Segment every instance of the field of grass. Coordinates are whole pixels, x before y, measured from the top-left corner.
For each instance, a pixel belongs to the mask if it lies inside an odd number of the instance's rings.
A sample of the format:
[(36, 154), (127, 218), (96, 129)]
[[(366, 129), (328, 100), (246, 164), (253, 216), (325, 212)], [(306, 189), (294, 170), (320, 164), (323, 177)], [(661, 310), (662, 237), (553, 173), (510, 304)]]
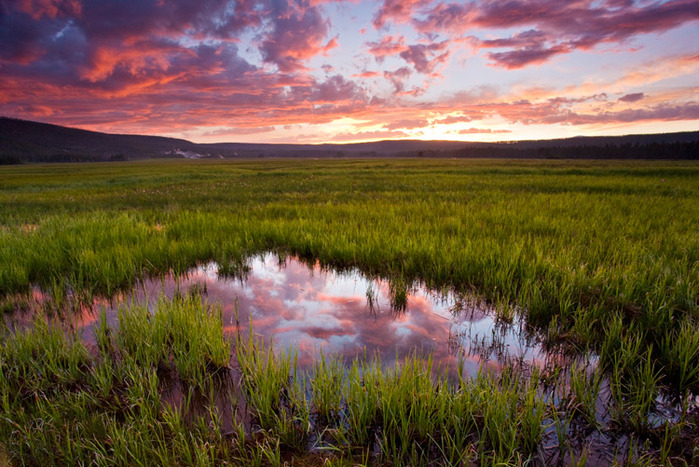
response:
[[(431, 376), (421, 361), (398, 362), (395, 372), (386, 373), (372, 361), (349, 362), (349, 369), (332, 359), (309, 374), (297, 374), (292, 354), (268, 356), (260, 345), (240, 339), (229, 350), (216, 327), (215, 312), (196, 319), (195, 302), (161, 302), (162, 320), (144, 318), (139, 310), (124, 309), (119, 330), (104, 330), (98, 355), (91, 354), (76, 338), (37, 324), (33, 333), (3, 336), (0, 434), (5, 452), (14, 461), (32, 463), (50, 454), (57, 464), (72, 458), (129, 464), (153, 456), (185, 463), (252, 462), (277, 464), (314, 446), (314, 456), (357, 462), (519, 463), (541, 457), (546, 430), (556, 431), (561, 459), (584, 461), (585, 448), (565, 452), (572, 423), (624, 439), (629, 448), (620, 458), (642, 462), (699, 462), (696, 396), (699, 386), (699, 164), (694, 162), (613, 162), (421, 160), (262, 160), (258, 161), (184, 161), (59, 165), (31, 165), (0, 168), (0, 293), (2, 309), (11, 314), (27, 306), (26, 295), (37, 285), (51, 298), (53, 315), (74, 301), (112, 295), (147, 275), (185, 272), (199, 262), (215, 260), (223, 272), (237, 270), (248, 255), (275, 249), (338, 268), (355, 268), (403, 284), (418, 280), (431, 287), (470, 290), (499, 306), (506, 321), (516, 303), (531, 328), (547, 346), (599, 355), (596, 370), (570, 369), (552, 398), (540, 377), (506, 373), (447, 383)], [(221, 384), (215, 382), (230, 351), (239, 378), (234, 395), (219, 395)], [(175, 407), (161, 399), (167, 376), (194, 395)], [(661, 394), (681, 407), (671, 421), (657, 422), (656, 399)], [(208, 345), (194, 350), (177, 326), (194, 327)], [(604, 418), (595, 407), (600, 391), (606, 392)], [(231, 399), (224, 415), (211, 400)], [(248, 422), (232, 414), (242, 406), (250, 413)], [(204, 400), (199, 409), (186, 410), (195, 398)]]

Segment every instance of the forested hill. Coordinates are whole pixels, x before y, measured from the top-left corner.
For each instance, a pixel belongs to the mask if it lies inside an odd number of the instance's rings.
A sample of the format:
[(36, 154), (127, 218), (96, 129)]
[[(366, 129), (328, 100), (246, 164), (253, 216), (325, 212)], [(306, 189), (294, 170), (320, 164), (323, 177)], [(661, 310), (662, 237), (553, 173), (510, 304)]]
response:
[(491, 143), (476, 143), (470, 142), (401, 140), (351, 144), (269, 144), (233, 143), (197, 144), (181, 139), (152, 136), (107, 134), (29, 121), (0, 117), (0, 163), (108, 161), (154, 158), (225, 158), (292, 157), (330, 158), (343, 157), (395, 157), (544, 158), (597, 159), (699, 159), (699, 131), (692, 132), (604, 137), (579, 137), (563, 139)]
[(17, 159), (27, 162), (44, 162), (99, 161), (162, 157), (179, 148), (186, 150), (196, 145), (187, 141), (178, 139), (149, 136), (108, 134), (71, 128), (36, 122), (0, 117), (0, 159)]

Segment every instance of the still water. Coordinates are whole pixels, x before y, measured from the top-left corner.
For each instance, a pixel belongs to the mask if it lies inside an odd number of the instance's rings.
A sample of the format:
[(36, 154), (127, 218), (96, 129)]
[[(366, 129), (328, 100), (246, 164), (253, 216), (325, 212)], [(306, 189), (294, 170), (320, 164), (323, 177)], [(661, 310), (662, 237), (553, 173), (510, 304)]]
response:
[(504, 365), (539, 366), (560, 362), (561, 354), (547, 354), (527, 332), (519, 313), (509, 322), (500, 321), (495, 309), (472, 296), (447, 291), (441, 292), (431, 291), (418, 284), (397, 284), (384, 279), (366, 277), (356, 270), (340, 272), (321, 268), (319, 264), (308, 264), (291, 257), (279, 258), (275, 253), (249, 258), (242, 272), (234, 277), (219, 275), (219, 267), (214, 263), (203, 265), (180, 277), (169, 276), (145, 280), (130, 293), (85, 310), (78, 324), (86, 341), (91, 341), (97, 314), (105, 309), (110, 325), (118, 326), (116, 311), (120, 302), (156, 303), (159, 297), (200, 291), (208, 303), (221, 304), (225, 332), (232, 335), (240, 329), (247, 332), (251, 320), (254, 333), (273, 343), (275, 348), (297, 348), (299, 366), (309, 366), (321, 350), (325, 356), (333, 354), (349, 359), (359, 356), (378, 357), (388, 364), (412, 354), (420, 356), (431, 354), (434, 362), (453, 369), (460, 364), (468, 374), (476, 374), (479, 370), (496, 371)]
[[(434, 363), (453, 370), (460, 366), (466, 374), (474, 375), (480, 371), (497, 372), (505, 366), (515, 366), (524, 371), (538, 366), (544, 376), (548, 370), (566, 368), (573, 360), (591, 372), (598, 359), (592, 355), (568, 354), (560, 348), (545, 349), (533, 331), (527, 329), (523, 318), (525, 312), (516, 308), (509, 310), (507, 319), (498, 318), (504, 314), (474, 295), (447, 290), (441, 291), (430, 290), (418, 283), (409, 284), (363, 275), (359, 270), (335, 271), (291, 257), (281, 257), (272, 252), (250, 258), (231, 273), (213, 263), (202, 265), (181, 276), (168, 275), (144, 280), (127, 293), (108, 299), (99, 299), (89, 306), (81, 304), (81, 313), (65, 313), (71, 327), (77, 328), (88, 345), (94, 345), (94, 331), (99, 315), (105, 313), (109, 326), (118, 327), (118, 308), (130, 303), (147, 304), (154, 309), (160, 298), (195, 293), (212, 306), (220, 306), (225, 332), (232, 338), (239, 332), (246, 334), (251, 324), (254, 333), (278, 349), (297, 349), (297, 364), (301, 369), (310, 367), (322, 350), (324, 356), (337, 355), (348, 361), (359, 356), (378, 357), (386, 367), (410, 355), (422, 356), (431, 355)], [(572, 451), (586, 452), (590, 461), (609, 464), (618, 451), (626, 449), (628, 438), (611, 436), (597, 431), (579, 433), (573, 425), (565, 427)], [(666, 420), (677, 420), (679, 408), (660, 397), (650, 419), (652, 427), (658, 427)], [(607, 407), (611, 402), (608, 382), (605, 378), (596, 405), (598, 423), (605, 427), (610, 421)], [(15, 329), (32, 325), (31, 313), (6, 316), (6, 324)], [(552, 449), (557, 446), (556, 428), (552, 421), (544, 432), (542, 444)], [(33, 298), (38, 304), (51, 302), (51, 298), (36, 290)], [(559, 395), (542, 387), (544, 398), (558, 404)], [(165, 399), (177, 402), (182, 395), (176, 387)], [(228, 408), (228, 401), (215, 399), (224, 414)]]

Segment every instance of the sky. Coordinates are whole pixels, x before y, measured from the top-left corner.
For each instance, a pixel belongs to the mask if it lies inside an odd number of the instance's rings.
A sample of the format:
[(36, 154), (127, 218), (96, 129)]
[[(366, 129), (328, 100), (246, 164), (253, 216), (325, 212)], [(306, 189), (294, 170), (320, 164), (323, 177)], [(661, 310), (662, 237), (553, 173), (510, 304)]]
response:
[(489, 0), (452, 2), (437, 0), (237, 0), (0, 0), (0, 115), (112, 133), (129, 133), (176, 137), (198, 142), (341, 143), (394, 139), (498, 141), (699, 130), (699, 1), (695, 0)]

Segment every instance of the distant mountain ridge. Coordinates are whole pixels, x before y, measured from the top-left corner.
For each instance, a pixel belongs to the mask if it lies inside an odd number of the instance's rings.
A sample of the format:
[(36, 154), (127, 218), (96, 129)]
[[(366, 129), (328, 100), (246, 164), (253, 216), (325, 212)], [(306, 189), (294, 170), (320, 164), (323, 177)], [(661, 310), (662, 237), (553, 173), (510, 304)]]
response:
[(138, 135), (108, 134), (30, 121), (0, 117), (0, 163), (98, 161), (108, 161), (155, 158), (223, 158), (284, 157), (334, 158), (339, 157), (459, 157), (613, 159), (699, 159), (699, 131), (690, 132), (599, 137), (577, 137), (562, 139), (488, 143), (446, 141), (392, 140), (365, 143), (312, 145), (308, 144), (223, 143), (198, 144), (183, 139)]

